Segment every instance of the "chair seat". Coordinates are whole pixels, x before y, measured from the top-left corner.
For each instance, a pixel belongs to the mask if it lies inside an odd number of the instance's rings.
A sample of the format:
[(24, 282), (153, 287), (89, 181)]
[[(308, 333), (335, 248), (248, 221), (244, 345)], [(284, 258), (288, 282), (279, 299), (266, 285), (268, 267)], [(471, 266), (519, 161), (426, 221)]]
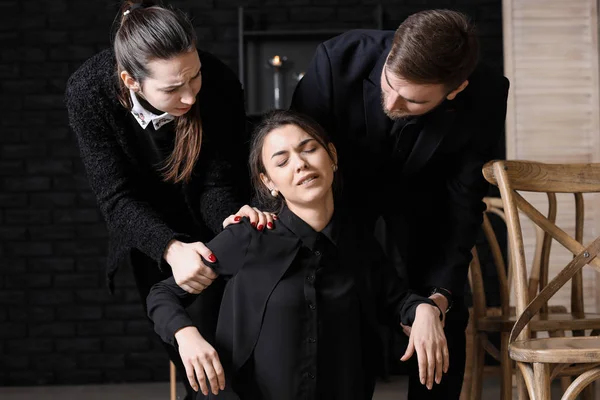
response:
[(532, 339), (521, 341), (517, 341), (509, 345), (509, 353), (511, 358), (516, 361), (527, 362), (554, 363), (596, 363), (600, 362), (600, 337), (595, 336), (593, 337), (571, 337), (549, 338)]
[[(552, 331), (565, 330), (565, 326), (568, 326), (567, 330), (600, 329), (600, 314), (589, 313), (576, 315), (569, 313), (551, 313), (549, 314), (539, 314), (534, 316), (530, 324), (531, 331)], [(507, 317), (493, 315), (484, 317), (477, 320), (476, 326), (479, 331), (492, 332), (510, 332), (518, 317), (514, 316)]]

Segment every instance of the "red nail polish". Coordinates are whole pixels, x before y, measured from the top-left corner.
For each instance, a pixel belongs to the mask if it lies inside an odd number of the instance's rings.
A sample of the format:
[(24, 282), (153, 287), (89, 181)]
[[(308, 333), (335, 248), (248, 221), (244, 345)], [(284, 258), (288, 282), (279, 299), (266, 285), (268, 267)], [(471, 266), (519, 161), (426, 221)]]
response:
[(271, 228), (272, 230), (273, 226), (272, 222), (268, 222), (267, 224), (268, 228)]
[(261, 224), (260, 226), (259, 224), (257, 228), (260, 232), (263, 228), (263, 225)]
[(210, 254), (208, 258), (210, 262), (213, 262), (213, 264), (216, 260), (216, 256), (215, 258), (214, 254)]
[(273, 218), (274, 220), (278, 220), (278, 216), (274, 215)]
[(235, 222), (238, 222), (242, 219), (241, 218), (240, 216), (236, 216), (234, 219)]
[(252, 222), (251, 225), (252, 227), (256, 227), (256, 223), (254, 222)]

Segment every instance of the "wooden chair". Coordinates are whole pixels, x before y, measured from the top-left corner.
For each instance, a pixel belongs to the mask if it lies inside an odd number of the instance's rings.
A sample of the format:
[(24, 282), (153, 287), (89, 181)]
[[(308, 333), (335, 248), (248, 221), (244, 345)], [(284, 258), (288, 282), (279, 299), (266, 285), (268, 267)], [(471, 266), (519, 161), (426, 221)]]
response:
[[(501, 247), (494, 230), (490, 216), (494, 215), (505, 224), (506, 220), (501, 199), (496, 197), (486, 197), (482, 200), (486, 206), (483, 217), (482, 230), (487, 243), (496, 272), (500, 302), (500, 306), (488, 306), (479, 256), (476, 246), (472, 249), (473, 256), (469, 269), (469, 282), (471, 289), (473, 302), (467, 334), (467, 363), (461, 400), (481, 400), (484, 374), (499, 373), (501, 380), (500, 398), (504, 400), (512, 400), (512, 389), (513, 363), (508, 354), (508, 341), (510, 332), (516, 321), (515, 307), (510, 305), (511, 281), (512, 270), (509, 256), (506, 263)], [(539, 283), (540, 274), (548, 269), (550, 242), (545, 241), (541, 229), (536, 236), (536, 250), (528, 280), (529, 292), (535, 294)], [(563, 306), (550, 306), (548, 310), (550, 319), (562, 320), (566, 319), (567, 309)], [(501, 364), (497, 367), (484, 365), (486, 353)], [(500, 348), (488, 338), (492, 334), (500, 335)], [(535, 322), (532, 331), (544, 331), (546, 326)], [(571, 383), (563, 379), (564, 389)]]
[(173, 362), (171, 361), (169, 362), (170, 368), (170, 400), (177, 400), (177, 391), (176, 372), (176, 368)]
[[(509, 356), (514, 360), (524, 380), (524, 383), (531, 400), (550, 400), (550, 382), (554, 377), (579, 375), (564, 392), (563, 399), (574, 399), (592, 382), (600, 377), (600, 337), (596, 336), (600, 327), (600, 320), (597, 315), (585, 314), (583, 304), (583, 289), (581, 268), (588, 264), (600, 271), (600, 259), (595, 259), (600, 251), (600, 236), (587, 247), (582, 246), (583, 232), (583, 193), (600, 193), (600, 164), (546, 164), (523, 161), (494, 161), (485, 165), (483, 171), (485, 178), (500, 189), (507, 221), (516, 303), (517, 320), (513, 327), (508, 340)], [(549, 282), (548, 271), (542, 272), (539, 281), (539, 292), (532, 292), (526, 283), (527, 271), (519, 210), (544, 231), (544, 242), (551, 242), (552, 237), (576, 256)], [(572, 193), (575, 197), (576, 221), (574, 239), (556, 225), (556, 193)], [(548, 301), (568, 280), (572, 280), (571, 313), (564, 319), (555, 318), (548, 314)], [(547, 193), (549, 210), (547, 218), (521, 196), (520, 192)], [(547, 338), (536, 338), (532, 333), (535, 326), (543, 326), (549, 332), (571, 331), (574, 336), (551, 335)], [(585, 391), (586, 398), (594, 395), (589, 386)], [(584, 336), (584, 330), (593, 330), (591, 336)]]

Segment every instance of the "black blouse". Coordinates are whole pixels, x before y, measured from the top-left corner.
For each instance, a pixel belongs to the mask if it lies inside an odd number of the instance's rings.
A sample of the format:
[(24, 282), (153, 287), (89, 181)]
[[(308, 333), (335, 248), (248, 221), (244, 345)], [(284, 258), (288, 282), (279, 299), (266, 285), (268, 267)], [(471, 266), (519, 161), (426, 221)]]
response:
[[(245, 222), (227, 229), (207, 245), (217, 255), (216, 271), (222, 275), (232, 276), (225, 291), (217, 333), (217, 350), (233, 381), (226, 384), (242, 399), (304, 399), (359, 400), (372, 398), (373, 389), (372, 370), (364, 354), (373, 348), (373, 327), (364, 311), (370, 309), (367, 298), (385, 294), (376, 307), (387, 311), (391, 320), (398, 326), (400, 319), (410, 325), (414, 318), (416, 306), (424, 302), (434, 304), (428, 299), (400, 291), (395, 272), (381, 274), (382, 266), (369, 264), (366, 260), (382, 261), (365, 242), (344, 237), (352, 231), (345, 227), (343, 222), (334, 217), (321, 233), (315, 231), (287, 208), (282, 213), (273, 231), (260, 233), (254, 230)], [(192, 324), (182, 307), (194, 296), (187, 294), (170, 278), (154, 286), (148, 297), (148, 311), (157, 332), (165, 341), (174, 344), (174, 335), (179, 329)], [(240, 346), (230, 342), (226, 332), (237, 329), (229, 324), (227, 314), (233, 313), (238, 318), (242, 312), (253, 312), (236, 307), (236, 294), (240, 289), (254, 298), (266, 295), (266, 302), (249, 317), (260, 322), (256, 338), (252, 338), (252, 329), (243, 329), (242, 333), (251, 344), (248, 356), (236, 367), (236, 353)], [(276, 264), (289, 264), (273, 274), (282, 273), (272, 288), (261, 281), (258, 269), (254, 281), (244, 282), (243, 288), (237, 280), (243, 272), (252, 278), (254, 265), (267, 263), (267, 258), (283, 252), (294, 254), (289, 261), (284, 257), (269, 261)], [(266, 239), (273, 234), (279, 234), (296, 244), (272, 249), (275, 253), (267, 251), (266, 246), (277, 246), (278, 242)], [(378, 292), (365, 293), (364, 275), (378, 275)], [(258, 246), (253, 244), (260, 234), (263, 244)], [(236, 252), (244, 255), (242, 259), (229, 256)], [(370, 310), (372, 318), (377, 310)], [(359, 247), (347, 247), (361, 243)], [(352, 258), (346, 257), (352, 251)], [(365, 256), (356, 256), (357, 252)]]

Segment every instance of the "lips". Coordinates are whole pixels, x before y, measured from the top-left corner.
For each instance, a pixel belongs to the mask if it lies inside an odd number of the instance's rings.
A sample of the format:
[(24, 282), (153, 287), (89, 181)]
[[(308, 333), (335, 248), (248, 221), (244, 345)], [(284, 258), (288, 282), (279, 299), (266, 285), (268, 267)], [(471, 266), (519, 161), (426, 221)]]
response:
[(297, 185), (304, 185), (309, 183), (318, 178), (318, 175), (316, 174), (308, 174), (303, 177), (298, 181)]

